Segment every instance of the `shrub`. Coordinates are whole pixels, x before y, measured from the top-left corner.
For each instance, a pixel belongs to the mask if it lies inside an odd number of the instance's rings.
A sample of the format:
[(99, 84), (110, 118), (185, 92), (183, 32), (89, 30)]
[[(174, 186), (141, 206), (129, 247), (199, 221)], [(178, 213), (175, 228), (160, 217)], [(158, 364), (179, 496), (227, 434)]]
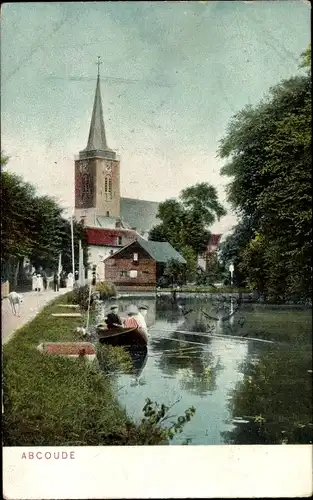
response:
[(96, 347), (97, 353), (97, 357), (100, 369), (106, 373), (121, 371), (124, 373), (129, 373), (132, 368), (132, 362), (129, 354), (121, 347), (115, 347), (108, 345), (102, 345), (99, 343)]
[[(89, 289), (89, 285), (85, 285), (85, 286), (75, 288), (67, 294), (67, 299), (68, 303), (71, 303), (79, 305), (82, 310), (86, 310), (88, 309), (89, 301), (89, 295), (90, 291)], [(94, 295), (92, 291), (90, 298), (90, 308), (94, 308)]]
[[(146, 403), (143, 409), (144, 417), (138, 427), (132, 429), (128, 435), (128, 444), (131, 445), (135, 444), (148, 445), (167, 445), (175, 436), (175, 435), (182, 432), (185, 425), (189, 422), (196, 411), (194, 407), (188, 408), (183, 416), (169, 415), (168, 412), (179, 400), (169, 406), (162, 404), (161, 405), (156, 402), (152, 402), (148, 397)], [(176, 420), (172, 420), (168, 426), (164, 426), (164, 422), (176, 417)], [(188, 440), (183, 444), (189, 444), (190, 440)]]
[(97, 293), (98, 291), (100, 300), (105, 300), (111, 297), (116, 297), (117, 293), (116, 289), (113, 283), (105, 282), (105, 281), (97, 284), (95, 288), (95, 289)]

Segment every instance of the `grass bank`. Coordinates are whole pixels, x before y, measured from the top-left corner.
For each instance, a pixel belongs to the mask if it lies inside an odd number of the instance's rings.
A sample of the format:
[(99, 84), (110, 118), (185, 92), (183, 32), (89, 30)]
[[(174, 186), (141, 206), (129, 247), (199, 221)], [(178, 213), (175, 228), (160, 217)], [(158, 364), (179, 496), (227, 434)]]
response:
[(75, 328), (83, 324), (84, 318), (53, 318), (51, 314), (63, 310), (57, 305), (68, 301), (64, 295), (46, 307), (31, 323), (20, 329), (3, 349), (4, 405), (4, 445), (11, 446), (81, 445), (115, 444), (124, 436), (131, 425), (125, 413), (118, 404), (113, 394), (109, 383), (105, 376), (96, 372), (93, 367), (80, 360), (45, 356), (36, 350), (36, 346), (44, 341), (73, 341), (78, 340), (75, 333)]
[[(72, 359), (43, 355), (35, 348), (42, 342), (49, 341), (54, 342), (79, 341), (75, 329), (85, 323), (85, 312), (81, 318), (54, 317), (50, 315), (63, 309), (58, 305), (69, 303), (66, 295), (57, 299), (38, 314), (34, 320), (19, 330), (3, 349), (3, 385), (4, 393), (3, 442), (4, 446), (47, 446), (146, 445), (167, 444), (174, 434), (181, 431), (182, 426), (192, 417), (193, 409), (186, 410), (185, 417), (180, 417), (180, 423), (173, 425), (171, 429), (165, 430), (161, 424), (168, 410), (164, 405), (160, 406), (148, 400), (143, 412), (143, 419), (138, 426), (133, 423), (119, 404), (112, 387), (111, 378), (104, 372), (99, 372), (96, 367), (81, 359)], [(127, 360), (125, 351), (120, 348), (97, 347), (102, 350), (100, 359), (110, 371)]]

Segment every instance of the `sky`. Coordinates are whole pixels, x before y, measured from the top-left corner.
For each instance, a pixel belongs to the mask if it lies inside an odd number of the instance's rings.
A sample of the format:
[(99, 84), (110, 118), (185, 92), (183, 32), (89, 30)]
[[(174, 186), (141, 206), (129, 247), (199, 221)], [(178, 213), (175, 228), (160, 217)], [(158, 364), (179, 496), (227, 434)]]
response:
[[(224, 188), (230, 179), (219, 175), (223, 162), (217, 158), (217, 148), (232, 116), (246, 105), (258, 103), (272, 85), (298, 72), (299, 58), (310, 42), (310, 5), (306, 0), (284, 1), (220, 1), (156, 2), (112, 2), (12, 3), (2, 4), (1, 99), (1, 148), (10, 158), (8, 169), (37, 187), (40, 194), (49, 194), (64, 206), (74, 206), (74, 156), (86, 147), (96, 83), (97, 57), (101, 56), (101, 90), (108, 145), (121, 156), (121, 196), (157, 201), (179, 196), (180, 191), (186, 187), (201, 182), (208, 182), (217, 188), (220, 200), (229, 211)], [(211, 231), (224, 233), (232, 227), (236, 219), (230, 210), (228, 215), (212, 226)]]

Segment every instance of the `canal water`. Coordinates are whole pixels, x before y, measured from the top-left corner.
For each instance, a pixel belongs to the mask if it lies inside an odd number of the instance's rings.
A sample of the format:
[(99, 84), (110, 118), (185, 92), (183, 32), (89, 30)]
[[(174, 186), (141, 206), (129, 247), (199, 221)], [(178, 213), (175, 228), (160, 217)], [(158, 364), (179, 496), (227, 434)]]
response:
[(311, 310), (255, 304), (239, 304), (227, 298), (213, 300), (185, 298), (174, 302), (168, 297), (156, 299), (119, 299), (120, 314), (124, 315), (129, 304), (148, 305), (147, 322), (150, 336), (147, 356), (136, 360), (136, 373), (131, 375), (122, 373), (114, 377), (118, 399), (131, 418), (140, 423), (146, 398), (168, 406), (175, 403), (170, 412), (174, 421), (188, 408), (193, 406), (196, 412), (181, 434), (176, 435), (171, 444), (257, 444), (312, 443), (312, 399), (311, 395), (312, 385), (312, 314)]

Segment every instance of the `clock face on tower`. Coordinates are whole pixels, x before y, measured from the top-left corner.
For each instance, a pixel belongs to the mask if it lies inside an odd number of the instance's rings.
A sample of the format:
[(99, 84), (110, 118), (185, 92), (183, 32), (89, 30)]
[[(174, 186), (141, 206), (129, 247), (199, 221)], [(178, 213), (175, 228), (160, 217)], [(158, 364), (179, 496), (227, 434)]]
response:
[(79, 169), (80, 167), (80, 171), (82, 174), (87, 173), (88, 169), (88, 162), (86, 161), (81, 161), (80, 164)]

